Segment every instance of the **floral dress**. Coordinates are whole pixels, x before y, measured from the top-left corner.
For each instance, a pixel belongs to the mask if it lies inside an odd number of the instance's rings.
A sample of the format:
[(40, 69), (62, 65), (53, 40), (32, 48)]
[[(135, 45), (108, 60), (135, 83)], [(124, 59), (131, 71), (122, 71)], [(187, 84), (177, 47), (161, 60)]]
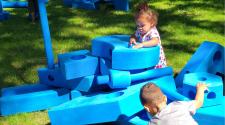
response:
[(159, 40), (158, 46), (160, 47), (160, 58), (158, 64), (154, 67), (157, 68), (162, 68), (167, 66), (166, 61), (165, 55), (163, 49), (162, 45), (161, 44), (160, 36), (156, 28), (157, 27), (152, 27), (154, 28), (150, 28), (152, 29), (145, 34), (146, 35), (141, 35), (141, 33), (138, 29), (135, 33), (135, 37), (136, 36), (139, 42), (149, 41), (150, 40), (155, 37), (157, 37)]

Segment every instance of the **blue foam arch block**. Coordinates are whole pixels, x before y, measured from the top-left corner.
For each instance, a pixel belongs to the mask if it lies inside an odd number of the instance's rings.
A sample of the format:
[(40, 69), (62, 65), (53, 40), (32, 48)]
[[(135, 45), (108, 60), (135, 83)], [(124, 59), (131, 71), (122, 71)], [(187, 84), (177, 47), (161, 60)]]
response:
[(206, 42), (203, 42), (185, 66), (177, 76), (175, 79), (177, 87), (182, 87), (183, 83), (183, 79), (185, 74), (187, 73), (202, 72), (207, 72), (213, 74), (221, 73), (224, 75), (225, 70), (224, 63), (225, 58), (224, 57), (224, 52), (225, 48), (217, 43), (205, 41)]
[(99, 72), (98, 58), (90, 55), (87, 50), (79, 50), (81, 51), (76, 51), (63, 54), (59, 54), (58, 56), (59, 64), (60, 69), (61, 69), (64, 76), (66, 80), (69, 80), (82, 77), (91, 75), (98, 74)]
[(39, 83), (51, 86), (67, 88), (67, 89), (80, 90), (78, 91), (88, 92), (92, 86), (92, 85), (94, 81), (95, 76), (93, 75), (77, 78), (71, 80), (67, 80), (64, 78), (62, 73), (60, 69), (58, 68), (53, 69), (43, 68), (39, 68), (38, 71)]
[(194, 99), (196, 94), (196, 86), (198, 82), (204, 82), (209, 85), (208, 87), (209, 91), (205, 92), (204, 97), (204, 102), (202, 107), (211, 106), (215, 105), (222, 104), (223, 96), (223, 82), (221, 77), (216, 75), (211, 74), (204, 72), (196, 72), (198, 73), (193, 73), (185, 74), (184, 79), (182, 91), (183, 95), (184, 95), (191, 99)]
[(2, 91), (2, 95), (3, 95), (0, 99), (0, 109), (1, 113), (0, 114), (3, 116), (19, 113), (26, 112), (36, 111), (45, 109), (58, 105), (67, 101), (69, 101), (70, 97), (70, 95), (69, 90), (65, 89), (49, 87), (45, 85), (40, 84), (37, 84), (33, 85), (28, 85), (15, 87), (5, 88)]
[(109, 68), (120, 70), (131, 70), (142, 69), (152, 67), (156, 65), (158, 63), (159, 59), (159, 48), (158, 46), (138, 49), (128, 48), (129, 36), (127, 35), (114, 35), (110, 36), (98, 37), (92, 40), (92, 55), (104, 58), (111, 60), (112, 65), (113, 66)]
[[(51, 122), (52, 125), (71, 124), (88, 124), (106, 122), (112, 121), (116, 121), (122, 115), (124, 115), (128, 117), (142, 110), (144, 108), (143, 107), (140, 102), (139, 97), (140, 88), (145, 84), (148, 82), (144, 82), (139, 84), (128, 87), (128, 89), (123, 90), (114, 92), (107, 94), (100, 93), (97, 95), (79, 97), (61, 105), (53, 108), (48, 112)], [(171, 80), (173, 80), (173, 76), (165, 76), (160, 78), (152, 80), (151, 81), (156, 83), (159, 87), (165, 86), (162, 88), (172, 90), (171, 88), (171, 84), (176, 84), (172, 82), (170, 83)], [(62, 119), (61, 114), (63, 114), (68, 117)], [(109, 113), (109, 109), (114, 109), (112, 110)], [(129, 106), (126, 105), (129, 104)]]

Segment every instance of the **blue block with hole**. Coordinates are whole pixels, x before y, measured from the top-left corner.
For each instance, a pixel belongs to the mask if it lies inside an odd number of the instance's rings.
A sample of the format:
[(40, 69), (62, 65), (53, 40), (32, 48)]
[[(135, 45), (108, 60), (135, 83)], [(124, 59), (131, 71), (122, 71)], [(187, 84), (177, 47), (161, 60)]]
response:
[(197, 83), (202, 82), (209, 84), (209, 88), (208, 86), (209, 91), (205, 91), (204, 98), (204, 102), (203, 107), (211, 106), (216, 105), (222, 104), (223, 98), (223, 82), (221, 77), (213, 74), (211, 74), (204, 72), (196, 72), (198, 73), (193, 73), (185, 74), (184, 79), (183, 86), (182, 91), (183, 89), (183, 95), (184, 95), (191, 99), (194, 99), (196, 94), (196, 87)]
[(38, 71), (39, 83), (51, 86), (67, 88), (67, 89), (80, 90), (78, 91), (88, 92), (92, 86), (92, 85), (94, 82), (94, 80), (95, 76), (93, 75), (77, 78), (71, 80), (67, 80), (64, 78), (60, 68), (56, 67), (53, 69), (43, 68), (39, 68)]
[(206, 41), (204, 42), (203, 42), (188, 62), (175, 79), (177, 87), (182, 87), (183, 83), (183, 79), (185, 74), (187, 73), (202, 72), (207, 72), (209, 73), (218, 75), (223, 76), (225, 75), (225, 69), (224, 65), (225, 57), (224, 53), (225, 49), (224, 46), (222, 46), (218, 44), (213, 42)]
[(153, 67), (158, 63), (159, 59), (159, 46), (144, 48), (139, 49), (129, 48), (128, 45), (130, 36), (126, 35), (110, 35), (112, 36), (108, 36), (98, 37), (92, 40), (92, 55), (111, 60), (111, 69), (124, 70), (134, 70), (148, 68)]
[(2, 96), (0, 99), (0, 114), (3, 116), (19, 113), (26, 112), (30, 112), (34, 111), (43, 110), (60, 104), (66, 102), (70, 100), (70, 91), (66, 89), (60, 88), (56, 88), (41, 84), (36, 84), (32, 85), (27, 85), (14, 87), (4, 88), (2, 90)]
[[(131, 86), (124, 90), (119, 90), (108, 93), (101, 93), (101, 92), (86, 96), (79, 97), (72, 100), (56, 107), (55, 107), (48, 111), (48, 112), (51, 122), (52, 125), (73, 124), (91, 124), (96, 123), (109, 122), (118, 120), (122, 118), (130, 117), (140, 111), (144, 109), (140, 102), (139, 97), (140, 88), (145, 84), (149, 81), (147, 81)], [(185, 100), (186, 98), (178, 93), (176, 92), (175, 83), (172, 75), (167, 75), (169, 76), (163, 76), (159, 78), (151, 80), (150, 81), (156, 83), (168, 96), (168, 98), (172, 98), (180, 100)], [(68, 117), (61, 117), (62, 115), (63, 114)], [(109, 109), (114, 109), (110, 111), (109, 110)], [(126, 105), (129, 104), (129, 106)], [(87, 114), (88, 111), (88, 116)]]
[(59, 67), (61, 70), (63, 74), (63, 78), (64, 76), (66, 80), (71, 80), (73, 79), (91, 75), (98, 74), (99, 70), (98, 62), (98, 58), (90, 55), (88, 51), (86, 50), (79, 50), (81, 51), (76, 51), (63, 54), (59, 54), (58, 57), (59, 63)]

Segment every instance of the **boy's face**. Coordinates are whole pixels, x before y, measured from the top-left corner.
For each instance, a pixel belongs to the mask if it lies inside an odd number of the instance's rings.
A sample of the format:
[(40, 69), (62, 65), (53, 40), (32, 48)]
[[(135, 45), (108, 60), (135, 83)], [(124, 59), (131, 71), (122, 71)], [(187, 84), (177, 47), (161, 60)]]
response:
[(152, 26), (152, 25), (149, 20), (146, 19), (146, 17), (140, 16), (136, 21), (137, 28), (142, 35), (146, 34), (149, 30), (150, 32), (150, 30)]

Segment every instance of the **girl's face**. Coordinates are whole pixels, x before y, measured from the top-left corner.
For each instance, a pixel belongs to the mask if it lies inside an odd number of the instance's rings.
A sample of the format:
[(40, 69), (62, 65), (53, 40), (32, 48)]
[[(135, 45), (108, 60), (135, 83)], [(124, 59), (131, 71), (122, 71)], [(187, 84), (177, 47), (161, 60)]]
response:
[(139, 17), (136, 21), (137, 28), (141, 33), (143, 36), (145, 34), (151, 29), (152, 25), (149, 20), (148, 20), (144, 17)]

